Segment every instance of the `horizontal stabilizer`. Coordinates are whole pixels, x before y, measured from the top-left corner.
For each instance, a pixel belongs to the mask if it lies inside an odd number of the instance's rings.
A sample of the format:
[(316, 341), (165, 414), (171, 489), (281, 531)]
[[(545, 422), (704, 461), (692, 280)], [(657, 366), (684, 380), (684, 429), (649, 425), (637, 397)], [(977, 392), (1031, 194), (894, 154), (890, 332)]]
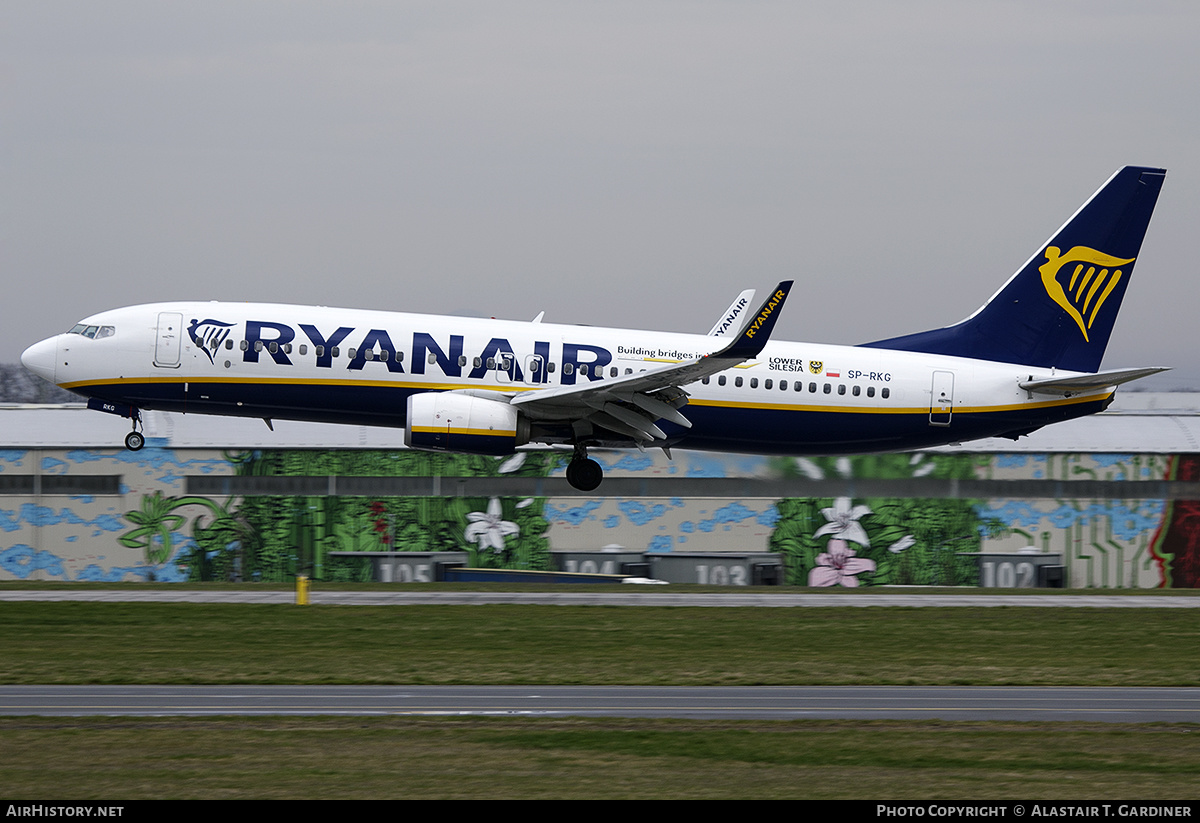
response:
[(1019, 383), (1020, 388), (1040, 394), (1069, 395), (1087, 391), (1116, 386), (1168, 370), (1170, 367), (1146, 367), (1133, 369), (1110, 370), (1091, 374), (1085, 374), (1069, 377), (1043, 379), (1023, 381)]

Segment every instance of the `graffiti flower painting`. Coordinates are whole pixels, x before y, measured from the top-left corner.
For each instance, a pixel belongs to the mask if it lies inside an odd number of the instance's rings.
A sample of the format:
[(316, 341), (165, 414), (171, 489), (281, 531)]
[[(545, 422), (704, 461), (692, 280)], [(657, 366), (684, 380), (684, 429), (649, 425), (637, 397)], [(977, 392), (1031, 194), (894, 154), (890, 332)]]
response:
[(498, 498), (491, 498), (486, 512), (471, 512), (466, 515), (471, 523), (464, 532), (464, 539), (477, 543), (481, 551), (489, 549), (498, 554), (505, 550), (505, 536), (519, 534), (520, 530), (516, 524), (501, 519), (501, 505)]
[(856, 557), (856, 551), (850, 548), (844, 539), (830, 539), (828, 546), (828, 551), (819, 555), (816, 560), (817, 564), (810, 572), (808, 586), (823, 587), (838, 585), (849, 587), (857, 587), (859, 583), (855, 575), (865, 572), (873, 572), (877, 568), (874, 560)]
[[(850, 498), (837, 498), (833, 507), (820, 510), (828, 522), (814, 533), (814, 538), (829, 535), (836, 538), (853, 542), (865, 547), (870, 547), (868, 536), (858, 521), (862, 516), (873, 513), (866, 505), (851, 506)], [(834, 541), (830, 540), (831, 548)]]

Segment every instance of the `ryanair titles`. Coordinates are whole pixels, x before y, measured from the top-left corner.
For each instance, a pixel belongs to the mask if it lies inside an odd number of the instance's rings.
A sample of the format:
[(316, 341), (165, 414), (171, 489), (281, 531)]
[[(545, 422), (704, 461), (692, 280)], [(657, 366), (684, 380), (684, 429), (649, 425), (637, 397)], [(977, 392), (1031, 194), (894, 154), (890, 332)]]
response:
[[(602, 370), (613, 361), (612, 353), (604, 347), (584, 343), (562, 342), (553, 353), (550, 341), (534, 341), (531, 353), (519, 356), (509, 339), (494, 336), (480, 347), (468, 349), (465, 336), (452, 334), (438, 337), (426, 331), (413, 331), (408, 349), (398, 347), (388, 329), (361, 330), (344, 325), (332, 330), (305, 323), (294, 325), (264, 320), (246, 320), (243, 338), (237, 345), (243, 363), (256, 363), (268, 359), (281, 366), (292, 366), (294, 358), (314, 358), (316, 368), (333, 369), (335, 358), (348, 357), (344, 369), (361, 372), (369, 362), (390, 372), (422, 375), (436, 370), (448, 377), (484, 378), (490, 371), (502, 372), (508, 380), (529, 383), (548, 383), (552, 364), (560, 364), (559, 383), (572, 386), (581, 378), (600, 380)], [(228, 350), (234, 346), (227, 336), (210, 330), (231, 325), (208, 319), (193, 322), (188, 332), (192, 342), (212, 360), (224, 342)]]

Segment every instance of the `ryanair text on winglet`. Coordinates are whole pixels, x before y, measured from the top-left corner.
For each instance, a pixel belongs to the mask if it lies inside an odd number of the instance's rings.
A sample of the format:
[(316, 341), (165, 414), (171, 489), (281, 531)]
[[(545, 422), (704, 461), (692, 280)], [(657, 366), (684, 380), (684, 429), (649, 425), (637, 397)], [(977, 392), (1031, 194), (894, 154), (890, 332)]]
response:
[(776, 291), (767, 305), (760, 314), (748, 327), (745, 333), (746, 337), (753, 337), (756, 332), (769, 317), (785, 296), (785, 292), (781, 289)]

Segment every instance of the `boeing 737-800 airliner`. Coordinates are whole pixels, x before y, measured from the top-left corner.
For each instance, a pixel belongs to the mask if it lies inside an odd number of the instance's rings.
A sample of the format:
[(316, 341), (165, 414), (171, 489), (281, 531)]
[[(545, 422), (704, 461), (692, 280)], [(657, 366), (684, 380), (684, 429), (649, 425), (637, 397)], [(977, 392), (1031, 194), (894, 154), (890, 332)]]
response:
[(1106, 409), (1117, 385), (1163, 370), (1158, 367), (1097, 372), (1166, 173), (1161, 168), (1127, 167), (1117, 171), (974, 315), (950, 327), (854, 346), (768, 342), (792, 283), (780, 283), (752, 313), (752, 295), (744, 291), (708, 335), (597, 328), (526, 322), (289, 305), (209, 302), (158, 303), (102, 312), (24, 351), (21, 362), (33, 372), (88, 399), (88, 407), (133, 419), (126, 447), (141, 449), (140, 409), (272, 418), (406, 427), (405, 441), (411, 448), (502, 455), (534, 442), (574, 448), (566, 477), (575, 488), (593, 490), (603, 479), (600, 465), (586, 456), (589, 447), (661, 447), (795, 455), (907, 450), (991, 436), (1019, 437), (1045, 425)]

